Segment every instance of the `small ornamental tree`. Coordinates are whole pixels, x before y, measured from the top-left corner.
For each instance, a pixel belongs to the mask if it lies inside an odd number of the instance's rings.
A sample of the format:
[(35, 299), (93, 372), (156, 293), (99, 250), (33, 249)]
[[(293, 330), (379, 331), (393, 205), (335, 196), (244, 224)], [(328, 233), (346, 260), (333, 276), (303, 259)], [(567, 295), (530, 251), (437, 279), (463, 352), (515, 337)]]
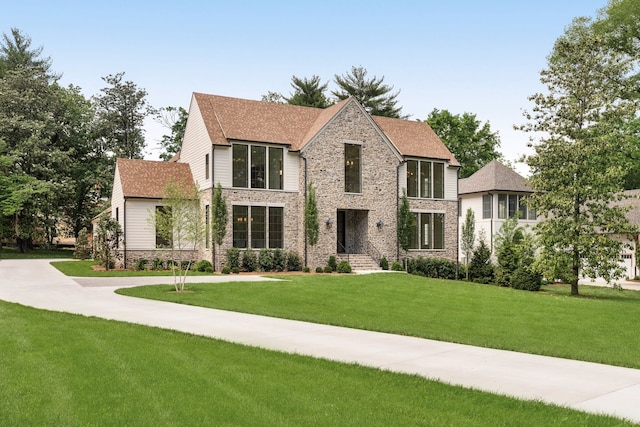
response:
[(409, 201), (406, 194), (406, 189), (403, 188), (400, 204), (398, 208), (397, 229), (397, 238), (399, 247), (405, 252), (409, 249), (413, 235), (415, 218), (410, 209)]
[(466, 279), (469, 280), (469, 274), (468, 267), (470, 259), (472, 255), (475, 244), (475, 216), (473, 210), (469, 208), (466, 213), (465, 221), (462, 227), (461, 238), (461, 249), (465, 257), (466, 275)]
[(174, 287), (177, 292), (184, 291), (185, 282), (193, 260), (191, 255), (184, 259), (186, 251), (195, 251), (203, 239), (204, 235), (204, 228), (200, 209), (197, 188), (185, 184), (169, 181), (163, 190), (162, 209), (157, 209), (149, 216), (149, 222), (155, 225), (157, 236), (166, 243), (166, 247), (170, 250), (171, 257), (173, 262), (170, 262), (174, 277)]
[(76, 241), (74, 253), (74, 258), (82, 260), (89, 258), (90, 252), (88, 242), (88, 232), (86, 228), (82, 228), (79, 232)]
[(104, 266), (107, 271), (114, 267), (117, 251), (121, 238), (121, 228), (119, 222), (107, 214), (101, 216), (97, 224), (94, 240), (96, 249), (95, 258)]
[(311, 247), (318, 243), (319, 236), (319, 230), (318, 211), (316, 197), (316, 190), (312, 182), (309, 182), (307, 189), (307, 194), (305, 204), (304, 219), (307, 242)]
[(218, 245), (218, 250), (223, 242), (223, 240), (226, 234), (226, 228), (228, 220), (228, 215), (226, 203), (226, 197), (223, 196), (221, 184), (218, 182), (213, 194), (212, 221), (212, 228), (214, 257), (214, 268), (216, 268), (217, 261), (215, 245)]

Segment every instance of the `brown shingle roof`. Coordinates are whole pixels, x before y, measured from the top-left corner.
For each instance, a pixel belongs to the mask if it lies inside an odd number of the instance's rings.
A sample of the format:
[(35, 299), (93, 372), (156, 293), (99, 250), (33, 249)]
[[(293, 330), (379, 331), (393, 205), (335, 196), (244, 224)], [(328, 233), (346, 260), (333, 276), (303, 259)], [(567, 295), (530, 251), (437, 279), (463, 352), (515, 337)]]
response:
[(159, 199), (163, 197), (163, 189), (172, 178), (174, 182), (194, 186), (194, 183), (189, 165), (185, 163), (125, 159), (119, 158), (117, 161), (117, 167), (119, 174), (124, 197), (158, 198)]
[[(215, 145), (229, 145), (231, 140), (237, 140), (285, 144), (289, 145), (292, 151), (301, 150), (352, 98), (347, 99), (325, 109), (296, 106), (197, 93), (193, 93), (201, 113), (211, 141)], [(429, 126), (427, 123), (373, 116), (373, 120), (402, 155), (450, 160), (452, 165), (459, 166), (458, 162)]]
[(467, 178), (459, 180), (459, 194), (466, 194), (482, 192), (500, 191), (533, 193), (532, 189), (524, 178), (516, 172), (500, 163), (497, 159), (492, 161)]

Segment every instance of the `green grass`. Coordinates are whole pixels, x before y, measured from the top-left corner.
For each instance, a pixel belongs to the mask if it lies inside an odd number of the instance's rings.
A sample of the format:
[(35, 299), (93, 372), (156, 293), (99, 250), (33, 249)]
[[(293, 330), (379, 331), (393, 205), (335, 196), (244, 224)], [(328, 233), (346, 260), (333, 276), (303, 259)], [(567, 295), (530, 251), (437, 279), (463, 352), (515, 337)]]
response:
[(2, 247), (0, 251), (0, 259), (39, 259), (62, 258), (73, 258), (73, 249), (53, 249), (49, 250), (39, 249), (29, 251), (21, 254), (16, 248), (10, 247)]
[[(73, 277), (130, 277), (153, 276), (173, 276), (172, 270), (152, 271), (117, 270), (101, 271), (96, 271), (91, 267), (99, 263), (95, 261), (57, 261), (50, 264), (56, 268), (64, 274)], [(189, 276), (210, 276), (214, 274), (194, 271), (190, 271)]]
[(186, 334), (136, 325), (29, 308), (0, 301), (0, 341), (2, 345), (0, 364), (0, 425), (50, 425), (79, 426), (94, 425), (189, 426), (208, 425), (303, 426), (387, 426), (391, 425), (476, 426), (524, 425), (531, 426), (632, 425), (615, 418), (588, 414), (536, 402), (529, 402), (432, 382), (419, 377), (379, 371), (374, 369), (257, 349)]
[(463, 282), (428, 279), (402, 274), (375, 274), (371, 275), (307, 275), (285, 276), (282, 282), (225, 283), (213, 284), (188, 284), (189, 293), (174, 293), (171, 286), (150, 286), (118, 290), (121, 294), (256, 314), (407, 335), (472, 345), (610, 364), (640, 369), (640, 341), (638, 337), (638, 320), (640, 316), (640, 292), (616, 290), (590, 286), (580, 286), (582, 298), (571, 297), (566, 286), (550, 286), (537, 293)]

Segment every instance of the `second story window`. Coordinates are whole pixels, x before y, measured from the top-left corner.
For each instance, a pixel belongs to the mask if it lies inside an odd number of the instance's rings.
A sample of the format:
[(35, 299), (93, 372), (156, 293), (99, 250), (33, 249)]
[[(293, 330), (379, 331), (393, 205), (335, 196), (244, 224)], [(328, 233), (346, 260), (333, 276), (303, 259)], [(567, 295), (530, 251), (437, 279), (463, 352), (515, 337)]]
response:
[(234, 144), (232, 150), (232, 163), (233, 187), (246, 188), (267, 189), (272, 189), (279, 190), (283, 189), (283, 148), (277, 147), (269, 147), (261, 145)]
[(361, 146), (358, 144), (345, 144), (344, 158), (345, 160), (345, 171), (344, 175), (345, 181), (345, 192), (350, 193), (361, 193)]
[(210, 167), (209, 154), (205, 154), (205, 179), (209, 180), (209, 171)]
[(488, 194), (484, 195), (483, 196), (483, 219), (488, 219), (492, 218), (492, 201), (493, 203), (492, 195)]
[(427, 161), (407, 160), (407, 193), (408, 197), (423, 198), (429, 198), (444, 199), (444, 163)]

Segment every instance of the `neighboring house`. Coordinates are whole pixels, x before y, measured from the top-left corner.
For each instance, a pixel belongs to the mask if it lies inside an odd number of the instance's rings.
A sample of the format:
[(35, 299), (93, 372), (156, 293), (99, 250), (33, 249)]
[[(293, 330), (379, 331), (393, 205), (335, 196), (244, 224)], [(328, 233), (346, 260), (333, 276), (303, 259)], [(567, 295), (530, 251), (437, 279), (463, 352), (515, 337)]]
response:
[[(309, 267), (324, 266), (331, 255), (353, 258), (357, 254), (377, 262), (382, 256), (395, 261), (399, 255), (397, 236), (397, 209), (402, 191), (405, 187), (416, 219), (414, 239), (409, 255), (457, 260), (458, 255), (457, 178), (459, 163), (425, 122), (371, 116), (355, 99), (350, 98), (325, 109), (320, 109), (193, 93), (182, 149), (174, 162), (118, 161), (112, 203), (112, 216), (117, 217), (123, 227), (127, 264), (139, 256), (157, 252), (154, 230), (145, 224), (144, 213), (161, 205), (161, 189), (170, 177), (180, 176), (186, 180), (192, 179), (199, 189), (204, 221), (209, 221), (214, 187), (220, 182), (228, 209), (227, 232), (219, 252), (223, 263), (226, 250), (233, 247), (243, 249), (279, 248), (298, 253)], [(310, 182), (316, 189), (320, 230), (318, 243), (314, 246), (308, 245), (304, 225), (304, 211), (307, 186)], [(197, 255), (199, 259), (213, 259), (211, 239), (207, 237)], [(142, 188), (126, 187), (130, 182), (136, 183)], [(137, 217), (133, 223), (133, 210)]]
[[(528, 209), (526, 201), (533, 191), (524, 178), (516, 172), (497, 161), (493, 160), (466, 179), (459, 179), (459, 195), (460, 205), (459, 209), (460, 221), (460, 228), (463, 225), (468, 208), (472, 208), (475, 218), (476, 240), (483, 229), (487, 244), (493, 253), (494, 237), (506, 220), (520, 212), (519, 225), (530, 228), (538, 223), (536, 213), (533, 209)], [(460, 260), (464, 262), (464, 254), (459, 253)]]
[(626, 190), (624, 193), (625, 198), (617, 202), (611, 204), (630, 208), (626, 215), (629, 222), (632, 227), (636, 228), (633, 233), (622, 235), (618, 235), (616, 238), (624, 243), (621, 255), (620, 263), (626, 272), (626, 277), (632, 279), (640, 275), (637, 264), (638, 258), (638, 253), (640, 249), (639, 244), (639, 236), (636, 230), (640, 229), (640, 189)]

